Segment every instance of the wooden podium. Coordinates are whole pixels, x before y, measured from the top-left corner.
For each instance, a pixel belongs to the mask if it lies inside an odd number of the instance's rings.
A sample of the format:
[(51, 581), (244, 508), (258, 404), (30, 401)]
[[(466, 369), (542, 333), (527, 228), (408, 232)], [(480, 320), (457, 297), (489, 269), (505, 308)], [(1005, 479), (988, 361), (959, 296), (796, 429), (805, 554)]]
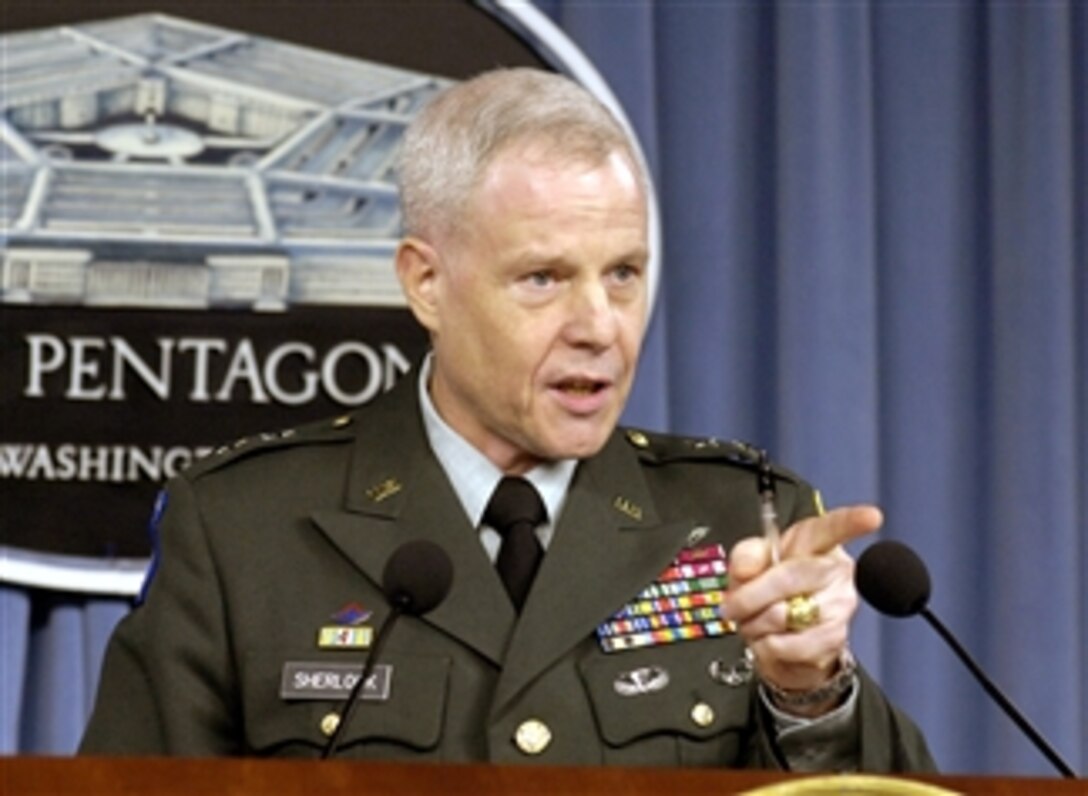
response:
[[(0, 757), (0, 794), (55, 796), (100, 794), (114, 796), (169, 794), (236, 794), (240, 796), (260, 796), (304, 794), (368, 796), (406, 796), (410, 794), (467, 794), (486, 796), (493, 794), (627, 796), (672, 796), (676, 794), (735, 794), (776, 784), (791, 786), (788, 792), (802, 794), (806, 776), (757, 771), (615, 768), (514, 767), (510, 766), (293, 761), (248, 759), (72, 758)], [(944, 776), (932, 776), (898, 780), (906, 787), (912, 782), (926, 783), (964, 794), (1014, 794), (1050, 796), (1083, 796), (1088, 793), (1088, 781), (1078, 780)], [(842, 793), (855, 794), (878, 791), (859, 791), (844, 787)]]

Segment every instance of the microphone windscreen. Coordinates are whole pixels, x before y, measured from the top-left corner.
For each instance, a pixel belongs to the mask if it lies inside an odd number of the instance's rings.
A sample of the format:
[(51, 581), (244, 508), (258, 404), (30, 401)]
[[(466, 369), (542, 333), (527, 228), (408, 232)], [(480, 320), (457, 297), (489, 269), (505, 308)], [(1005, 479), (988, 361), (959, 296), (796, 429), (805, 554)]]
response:
[(855, 583), (860, 594), (868, 603), (881, 612), (895, 617), (904, 617), (916, 614), (926, 608), (931, 592), (931, 582), (926, 566), (911, 548), (897, 541), (885, 540), (872, 545), (865, 550), (858, 559), (855, 575)]
[(407, 542), (398, 547), (390, 557), (383, 570), (382, 582), (383, 590), (390, 603), (400, 607), (403, 612), (412, 615), (421, 615), (437, 607), (447, 596), (453, 579), (453, 564), (443, 548), (432, 542), (420, 539)]

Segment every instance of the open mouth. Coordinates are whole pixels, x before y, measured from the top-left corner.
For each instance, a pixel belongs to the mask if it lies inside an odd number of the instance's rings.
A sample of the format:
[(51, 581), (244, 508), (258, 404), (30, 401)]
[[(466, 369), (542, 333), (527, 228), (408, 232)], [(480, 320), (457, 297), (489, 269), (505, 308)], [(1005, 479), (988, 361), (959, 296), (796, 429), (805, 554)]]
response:
[(579, 378), (577, 379), (570, 379), (559, 382), (555, 387), (562, 393), (576, 397), (590, 396), (598, 393), (607, 388), (608, 383), (600, 380), (584, 379)]

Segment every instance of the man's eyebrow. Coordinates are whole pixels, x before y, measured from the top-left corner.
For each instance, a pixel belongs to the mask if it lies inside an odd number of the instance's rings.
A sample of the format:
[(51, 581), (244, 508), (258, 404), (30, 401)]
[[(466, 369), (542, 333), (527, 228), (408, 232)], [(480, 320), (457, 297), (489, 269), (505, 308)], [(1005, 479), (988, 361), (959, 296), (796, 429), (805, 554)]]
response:
[(650, 258), (650, 253), (648, 248), (640, 246), (616, 257), (610, 263), (616, 265), (623, 264), (645, 266), (649, 264)]

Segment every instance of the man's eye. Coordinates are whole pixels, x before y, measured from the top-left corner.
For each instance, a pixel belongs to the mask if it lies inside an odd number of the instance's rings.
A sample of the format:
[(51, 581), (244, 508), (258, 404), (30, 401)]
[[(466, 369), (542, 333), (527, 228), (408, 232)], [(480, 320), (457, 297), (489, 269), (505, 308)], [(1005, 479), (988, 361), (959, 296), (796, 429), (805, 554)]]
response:
[(622, 264), (613, 269), (613, 277), (617, 282), (624, 283), (637, 279), (641, 270), (630, 264)]
[(554, 276), (552, 273), (545, 271), (535, 271), (527, 275), (527, 281), (532, 285), (536, 287), (546, 287), (550, 285), (554, 282)]

